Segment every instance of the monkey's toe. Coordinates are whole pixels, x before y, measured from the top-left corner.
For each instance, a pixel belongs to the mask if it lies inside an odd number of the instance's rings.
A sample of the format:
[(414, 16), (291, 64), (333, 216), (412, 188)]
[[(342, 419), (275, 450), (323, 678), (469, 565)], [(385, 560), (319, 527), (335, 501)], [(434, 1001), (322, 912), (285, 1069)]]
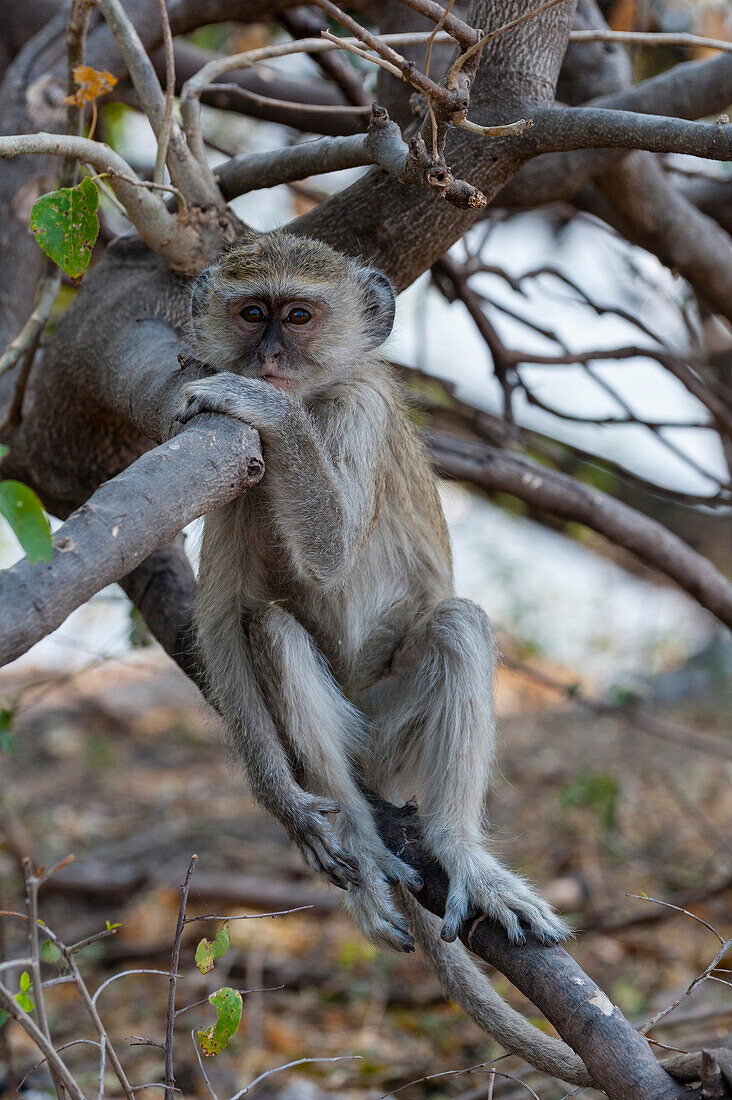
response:
[(463, 923), (475, 913), (484, 914), (504, 927), (509, 940), (518, 945), (526, 944), (526, 927), (544, 944), (549, 945), (565, 940), (569, 933), (566, 924), (520, 877), (503, 867), (486, 853), (468, 872), (456, 879), (451, 877), (450, 887), (441, 934), (449, 943), (456, 938)]

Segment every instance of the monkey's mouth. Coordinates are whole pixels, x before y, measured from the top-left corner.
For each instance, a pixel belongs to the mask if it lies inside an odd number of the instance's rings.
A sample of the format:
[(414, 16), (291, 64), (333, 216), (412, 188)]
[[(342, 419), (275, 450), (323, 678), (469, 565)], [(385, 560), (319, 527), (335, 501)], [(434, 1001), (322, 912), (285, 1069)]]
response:
[(262, 376), (262, 380), (269, 383), (278, 389), (287, 390), (295, 388), (296, 384), (296, 379), (282, 375), (271, 373), (267, 373)]

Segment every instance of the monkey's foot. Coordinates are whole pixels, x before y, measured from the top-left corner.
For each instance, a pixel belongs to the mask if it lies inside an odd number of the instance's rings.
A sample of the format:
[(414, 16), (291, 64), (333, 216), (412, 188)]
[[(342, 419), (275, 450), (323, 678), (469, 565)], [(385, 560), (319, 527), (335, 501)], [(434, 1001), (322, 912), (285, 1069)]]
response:
[(526, 883), (521, 877), (508, 870), (481, 848), (474, 852), (460, 852), (448, 869), (449, 889), (441, 935), (444, 940), (451, 942), (455, 939), (463, 922), (471, 916), (485, 914), (505, 927), (509, 939), (516, 944), (526, 943), (526, 935), (521, 923), (527, 926), (542, 943), (555, 944), (566, 939), (570, 932), (563, 920)]
[(406, 920), (393, 904), (389, 883), (376, 866), (363, 867), (363, 885), (350, 887), (345, 898), (345, 908), (358, 926), (366, 939), (375, 944), (404, 952), (414, 952), (414, 941), (409, 932)]
[(340, 806), (337, 802), (308, 794), (298, 808), (288, 830), (293, 841), (299, 849), (308, 866), (335, 886), (345, 890), (350, 886), (359, 886), (363, 880), (356, 860), (344, 848), (327, 820), (327, 815), (340, 812)]

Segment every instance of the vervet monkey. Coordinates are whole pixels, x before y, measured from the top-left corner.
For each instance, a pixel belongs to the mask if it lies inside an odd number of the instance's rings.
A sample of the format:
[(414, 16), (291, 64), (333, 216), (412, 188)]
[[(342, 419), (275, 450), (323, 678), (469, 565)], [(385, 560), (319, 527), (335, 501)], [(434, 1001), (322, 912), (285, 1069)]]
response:
[(391, 887), (420, 888), (419, 874), (383, 845), (361, 786), (393, 798), (396, 792), (417, 797), (425, 845), (449, 875), (449, 890), (441, 936), (451, 942), (468, 916), (483, 912), (503, 924), (512, 942), (521, 943), (527, 926), (546, 944), (565, 938), (565, 925), (519, 876), (504, 868), (489, 851), (483, 820), (494, 746), (493, 690), (494, 640), (487, 617), (477, 605), (454, 595), (449, 541), (435, 480), (422, 444), (407, 417), (397, 383), (378, 350), (392, 331), (395, 309), (394, 292), (386, 276), (313, 240), (275, 231), (228, 253), (198, 277), (191, 295), (191, 338), (196, 355), (216, 373), (187, 385), (178, 420), (213, 411), (238, 418), (260, 431), (266, 468), (262, 483), (206, 518), (197, 594), (197, 634), (211, 695), (228, 725), (233, 752), (245, 764), (255, 797), (280, 821), (312, 869), (345, 890), (347, 907), (368, 940), (397, 949), (413, 950), (413, 940)]

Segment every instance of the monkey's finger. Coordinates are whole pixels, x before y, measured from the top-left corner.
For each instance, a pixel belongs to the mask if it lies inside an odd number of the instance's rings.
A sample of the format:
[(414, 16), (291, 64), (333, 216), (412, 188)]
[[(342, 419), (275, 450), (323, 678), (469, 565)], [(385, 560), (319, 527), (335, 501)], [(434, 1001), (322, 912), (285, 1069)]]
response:
[(408, 933), (402, 933), (397, 930), (394, 934), (396, 937), (402, 951), (406, 953), (414, 952), (415, 948), (414, 938)]
[(347, 890), (350, 883), (339, 867), (333, 865), (331, 861), (315, 851), (312, 845), (303, 843), (300, 847), (301, 853), (307, 865), (317, 874), (341, 890)]
[(349, 885), (361, 885), (362, 879), (361, 873), (356, 861), (341, 848), (334, 836), (326, 838), (317, 836), (309, 839), (308, 844), (326, 875), (330, 881), (336, 881), (336, 884), (345, 889)]

